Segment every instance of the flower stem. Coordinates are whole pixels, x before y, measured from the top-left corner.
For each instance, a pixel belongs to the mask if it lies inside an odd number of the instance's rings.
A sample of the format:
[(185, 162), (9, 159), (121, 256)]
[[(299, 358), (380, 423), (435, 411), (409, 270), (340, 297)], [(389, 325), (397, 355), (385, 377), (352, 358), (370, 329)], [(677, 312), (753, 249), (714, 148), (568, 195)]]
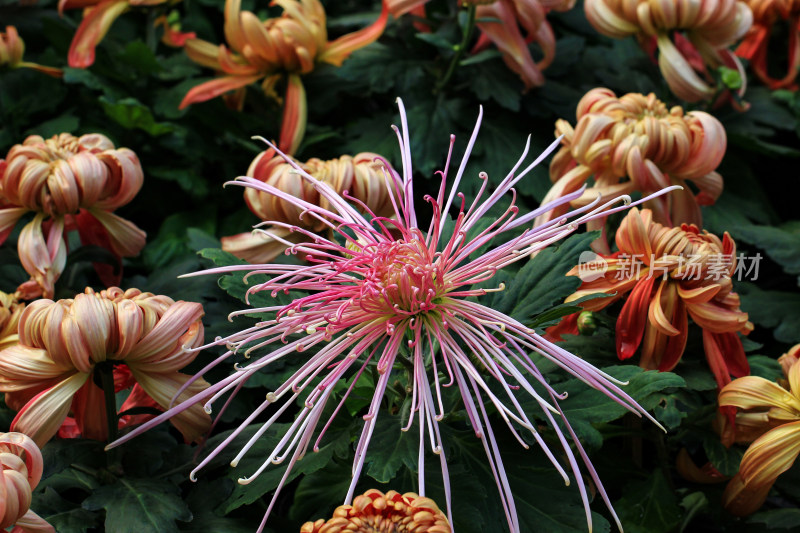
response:
[(462, 30), (462, 41), (456, 46), (454, 56), (453, 56), (446, 72), (442, 79), (437, 84), (434, 91), (435, 94), (442, 90), (449, 81), (455, 71), (456, 66), (460, 61), (468, 45), (475, 27), (476, 17), (476, 5), (469, 5), (467, 8), (467, 20)]
[(113, 365), (97, 365), (95, 370), (100, 372), (101, 383), (105, 399), (105, 407), (108, 429), (109, 442), (113, 442), (117, 437), (118, 419), (116, 405), (116, 397), (113, 374)]

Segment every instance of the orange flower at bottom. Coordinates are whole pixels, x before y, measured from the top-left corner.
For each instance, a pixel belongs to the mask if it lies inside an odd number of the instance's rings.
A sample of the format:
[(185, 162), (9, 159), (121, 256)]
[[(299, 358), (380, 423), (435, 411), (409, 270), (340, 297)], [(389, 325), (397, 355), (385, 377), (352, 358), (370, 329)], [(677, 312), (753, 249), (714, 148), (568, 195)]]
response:
[(785, 387), (757, 376), (748, 376), (735, 380), (721, 390), (718, 405), (739, 408), (747, 412), (737, 414), (737, 425), (741, 417), (746, 417), (751, 427), (758, 416), (761, 421), (759, 426), (763, 434), (754, 440), (742, 458), (738, 474), (730, 481), (723, 495), (723, 504), (731, 513), (742, 516), (750, 514), (760, 507), (778, 476), (790, 468), (800, 454), (800, 363), (800, 343), (779, 359), (787, 379)]
[(411, 493), (400, 494), (394, 491), (389, 491), (384, 495), (380, 490), (372, 489), (354, 498), (353, 504), (340, 506), (335, 510), (332, 518), (327, 521), (321, 519), (314, 522), (307, 522), (300, 528), (300, 533), (451, 533), (452, 529), (446, 517), (433, 500)]

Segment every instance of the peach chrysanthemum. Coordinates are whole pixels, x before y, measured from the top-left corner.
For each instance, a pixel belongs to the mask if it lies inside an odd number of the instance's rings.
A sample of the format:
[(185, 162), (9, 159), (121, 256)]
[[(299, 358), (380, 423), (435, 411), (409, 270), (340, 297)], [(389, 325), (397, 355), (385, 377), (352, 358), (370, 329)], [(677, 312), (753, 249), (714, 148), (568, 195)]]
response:
[[(304, 211), (295, 205), (280, 198), (249, 187), (244, 194), (245, 200), (251, 211), (263, 221), (271, 221), (267, 228), (222, 238), (222, 249), (252, 263), (264, 263), (272, 261), (288, 247), (286, 240), (295, 244), (309, 241), (309, 236), (290, 230), (293, 225), (315, 232), (322, 232), (326, 227), (325, 222), (309, 215), (304, 215)], [(388, 162), (378, 154), (363, 152), (354, 156), (344, 155), (338, 158), (326, 161), (316, 158), (297, 164), (311, 176), (326, 183), (339, 194), (345, 194), (357, 202), (363, 203), (366, 209), (380, 216), (391, 214), (393, 210), (382, 168), (392, 169)], [(255, 158), (248, 169), (247, 176), (268, 184), (306, 202), (326, 208), (330, 207), (328, 201), (320, 195), (311, 183), (303, 179), (285, 159), (268, 149)]]
[[(560, 119), (556, 122), (556, 135), (563, 135), (562, 146), (550, 165), (550, 177), (553, 184), (542, 203), (546, 203), (578, 191), (591, 178), (594, 182), (572, 206), (584, 205), (600, 195), (608, 199), (638, 191), (646, 195), (670, 185), (681, 185), (684, 189), (648, 202), (656, 222), (668, 225), (688, 224), (703, 225), (699, 206), (713, 203), (722, 191), (723, 179), (715, 170), (726, 152), (726, 135), (723, 126), (716, 118), (702, 111), (685, 112), (679, 105), (669, 108), (652, 94), (631, 93), (618, 97), (609, 89), (597, 88), (587, 92), (577, 105), (577, 124), (574, 129), (566, 120)], [(563, 206), (539, 217), (536, 223), (542, 223), (563, 215), (568, 208)], [(700, 190), (696, 195), (685, 185), (688, 179)], [(603, 219), (592, 222), (590, 229), (603, 228)], [(603, 241), (598, 244), (608, 253), (607, 244)]]
[[(46, 140), (37, 135), (30, 136), (22, 143), (12, 147), (4, 160), (0, 160), (0, 196), (4, 200), (0, 212), (0, 244), (4, 241), (22, 216), (32, 210), (36, 215), (22, 230), (18, 242), (19, 260), (33, 279), (20, 287), (23, 297), (29, 299), (39, 296), (52, 297), (55, 283), (64, 268), (67, 250), (65, 231), (77, 229), (83, 244), (98, 245), (108, 249), (118, 257), (136, 256), (145, 244), (145, 233), (130, 222), (116, 215), (111, 211), (130, 202), (140, 190), (143, 180), (143, 172), (136, 153), (126, 148), (116, 148), (108, 138), (101, 134), (90, 134), (76, 137), (66, 132)], [(97, 270), (106, 282), (118, 282), (118, 277), (113, 276), (110, 268)]]
[[(6, 393), (6, 404), (19, 411), (11, 426), (13, 430), (28, 434), (41, 446), (56, 433), (71, 411), (81, 434), (88, 438), (107, 441), (109, 432), (102, 389), (95, 384), (93, 377), (101, 365), (110, 371), (112, 366), (125, 364), (136, 384), (129, 400), (140, 403), (144, 395), (164, 409), (168, 408), (175, 395), (190, 377), (177, 372), (195, 359), (197, 352), (191, 349), (203, 343), (202, 305), (191, 302), (174, 302), (170, 297), (113, 287), (98, 293), (89, 288), (74, 298), (56, 301), (41, 299), (27, 305), (20, 319), (18, 344), (0, 352), (0, 392)], [(171, 420), (188, 441), (195, 440), (210, 427), (210, 417), (197, 405)], [(185, 400), (209, 386), (202, 380), (196, 380), (178, 399)], [(122, 405), (123, 412), (131, 405)]]
[(300, 529), (300, 533), (368, 533), (380, 531), (382, 533), (451, 533), (452, 529), (446, 517), (433, 500), (411, 493), (400, 494), (395, 491), (390, 491), (385, 494), (378, 490), (372, 489), (354, 498), (352, 505), (342, 505), (335, 510), (331, 519), (305, 523)]
[(43, 457), (35, 442), (29, 437), (20, 433), (0, 433), (0, 528), (4, 531), (13, 526), (12, 533), (55, 533), (54, 527), (40, 517), (30, 509), (33, 491), (41, 479), (43, 471)]
[(713, 85), (709, 70), (723, 66), (738, 70), (742, 78), (742, 85), (739, 91), (740, 96), (745, 92), (744, 73), (741, 63), (727, 47), (733, 44), (745, 34), (752, 24), (752, 13), (743, 0), (585, 0), (585, 11), (589, 22), (602, 34), (615, 38), (625, 38), (634, 34), (644, 47), (650, 49), (656, 46), (659, 52), (658, 63), (663, 76), (673, 93), (680, 98), (689, 102), (711, 99), (719, 89)]

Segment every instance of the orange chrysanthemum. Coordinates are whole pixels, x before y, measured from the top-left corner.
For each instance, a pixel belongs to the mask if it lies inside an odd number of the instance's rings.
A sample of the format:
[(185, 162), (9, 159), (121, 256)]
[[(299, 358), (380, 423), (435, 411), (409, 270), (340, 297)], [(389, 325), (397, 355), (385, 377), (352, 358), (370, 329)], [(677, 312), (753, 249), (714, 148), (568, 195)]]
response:
[(200, 39), (188, 39), (185, 43), (186, 54), (195, 62), (220, 72), (222, 76), (192, 88), (180, 103), (180, 108), (214, 98), (230, 91), (237, 91), (228, 102), (240, 108), (243, 101), (245, 87), (263, 78), (262, 87), (267, 96), (275, 96), (275, 87), (283, 75), (287, 75), (283, 120), (278, 148), (292, 155), (297, 149), (305, 133), (307, 106), (305, 91), (300, 76), (313, 70), (315, 63), (327, 63), (338, 66), (353, 52), (375, 41), (382, 33), (388, 17), (386, 8), (374, 23), (366, 28), (343, 36), (333, 41), (327, 40), (326, 15), (320, 0), (274, 0), (284, 11), (282, 16), (261, 21), (254, 13), (241, 10), (241, 0), (226, 0), (224, 32), (228, 45), (216, 45)]
[[(142, 187), (143, 173), (138, 157), (128, 148), (116, 148), (108, 138), (100, 134), (90, 134), (79, 137), (64, 133), (46, 140), (39, 136), (30, 136), (21, 144), (13, 146), (4, 160), (0, 160), (0, 196), (3, 200), (0, 210), (0, 244), (4, 241), (22, 216), (32, 210), (36, 215), (22, 230), (18, 242), (20, 261), (32, 279), (19, 288), (26, 300), (40, 295), (52, 297), (55, 283), (64, 268), (67, 248), (64, 232), (76, 228), (83, 244), (98, 245), (110, 250), (118, 257), (136, 256), (145, 244), (145, 233), (130, 222), (112, 213), (117, 208), (130, 202)], [(119, 274), (113, 276), (111, 267), (97, 269), (106, 282), (118, 282)]]
[(7, 66), (11, 68), (29, 68), (54, 77), (62, 77), (62, 72), (60, 68), (48, 67), (34, 63), (23, 61), (24, 49), (24, 43), (14, 26), (7, 26), (5, 32), (0, 32), (0, 67)]
[(342, 505), (335, 510), (331, 519), (305, 523), (300, 529), (300, 533), (370, 533), (374, 532), (389, 533), (451, 533), (452, 529), (446, 517), (433, 500), (412, 493), (400, 494), (394, 491), (389, 491), (384, 495), (380, 490), (372, 489), (354, 498), (352, 505)]
[(743, 417), (751, 428), (750, 432), (752, 443), (742, 458), (738, 474), (730, 481), (723, 495), (723, 504), (731, 513), (742, 516), (755, 512), (763, 503), (770, 489), (778, 477), (792, 466), (800, 453), (800, 365), (798, 361), (800, 350), (800, 343), (780, 358), (786, 379), (781, 385), (756, 376), (748, 376), (735, 380), (722, 389), (719, 396), (719, 405), (745, 410), (736, 415), (737, 428)]
[(711, 99), (719, 89), (713, 85), (709, 70), (723, 66), (738, 70), (743, 80), (739, 95), (743, 95), (745, 89), (743, 68), (737, 58), (726, 48), (741, 38), (752, 25), (753, 16), (745, 1), (735, 0), (585, 0), (585, 11), (590, 23), (602, 34), (615, 38), (622, 38), (635, 35), (646, 49), (657, 48), (659, 52), (658, 63), (665, 80), (675, 95), (689, 102)]
[[(738, 333), (747, 334), (754, 328), (747, 314), (739, 309), (739, 297), (732, 289), (732, 278), (737, 266), (735, 243), (726, 232), (722, 240), (717, 237), (692, 225), (670, 228), (654, 222), (651, 210), (632, 208), (615, 235), (619, 252), (575, 268), (567, 274), (582, 276), (584, 283), (566, 301), (573, 301), (587, 295), (605, 294), (609, 296), (589, 300), (579, 305), (588, 310), (601, 310), (630, 292), (616, 323), (616, 346), (619, 359), (629, 359), (641, 347), (640, 367), (669, 371), (676, 366), (684, 352), (687, 339), (689, 317), (702, 328), (706, 358), (720, 388), (731, 382), (730, 376), (741, 377), (749, 374), (749, 367)], [(562, 325), (556, 332), (570, 330)]]
[(54, 527), (30, 510), (33, 489), (39, 484), (43, 471), (43, 457), (35, 442), (23, 433), (0, 433), (0, 528), (4, 531), (13, 526), (12, 533), (55, 533)]
[[(715, 170), (726, 152), (726, 135), (722, 124), (708, 113), (697, 111), (686, 113), (679, 105), (669, 108), (652, 94), (629, 93), (618, 98), (610, 89), (596, 88), (584, 95), (577, 107), (577, 124), (574, 129), (567, 121), (561, 119), (556, 122), (556, 135), (563, 135), (562, 146), (551, 163), (550, 176), (553, 185), (543, 201), (547, 203), (579, 190), (591, 178), (595, 185), (586, 189), (583, 195), (572, 202), (572, 207), (584, 205), (601, 195), (609, 199), (638, 191), (647, 195), (670, 185), (682, 185), (684, 189), (653, 200), (649, 204), (656, 222), (672, 226), (683, 223), (703, 225), (699, 205), (712, 204), (723, 190), (722, 178)], [(539, 224), (564, 215), (570, 207), (566, 205), (536, 218)], [(696, 196), (684, 183), (690, 181), (701, 191)], [(603, 228), (604, 220), (593, 221), (592, 229)], [(599, 245), (604, 253), (610, 251), (604, 239)]]
[[(202, 306), (198, 303), (174, 301), (168, 297), (113, 287), (98, 293), (89, 288), (72, 299), (55, 301), (44, 299), (28, 304), (20, 319), (18, 344), (0, 352), (0, 392), (6, 393), (6, 404), (19, 411), (12, 423), (12, 429), (27, 434), (41, 446), (54, 435), (71, 411), (79, 431), (85, 437), (100, 440), (108, 440), (108, 426), (102, 389), (95, 384), (93, 377), (98, 365), (125, 365), (130, 372), (116, 373), (123, 387), (136, 384), (122, 412), (134, 405), (156, 404), (163, 409), (167, 409), (177, 392), (181, 391), (178, 401), (185, 400), (209, 386), (204, 380), (196, 380), (185, 390), (181, 389), (190, 377), (177, 372), (195, 359), (197, 353), (190, 350), (203, 344)], [(195, 440), (210, 427), (210, 418), (198, 404), (171, 420), (188, 441)]]
[[(788, 88), (796, 90), (797, 86), (795, 82), (800, 66), (800, 0), (744, 0), (749, 6), (753, 13), (753, 25), (736, 51), (737, 55), (750, 61), (751, 66), (761, 81), (768, 85), (771, 89)], [(788, 28), (788, 57), (786, 73), (783, 78), (777, 79), (769, 75), (768, 68), (768, 51), (773, 28), (780, 24), (786, 24)]]
[[(262, 220), (274, 221), (267, 229), (222, 238), (222, 249), (252, 263), (269, 263), (291, 245), (307, 241), (308, 237), (290, 228), (296, 226), (316, 232), (322, 231), (328, 223), (309, 214), (292, 204), (276, 196), (249, 187), (244, 192), (245, 201), (252, 212)], [(388, 162), (377, 154), (364, 152), (353, 156), (345, 155), (335, 159), (324, 161), (315, 157), (304, 163), (297, 163), (310, 175), (331, 187), (339, 194), (345, 193), (376, 216), (385, 216), (394, 213), (384, 172), (394, 172)], [(287, 160), (268, 149), (255, 158), (248, 169), (247, 176), (252, 177), (306, 202), (326, 209), (330, 208), (327, 200), (321, 196), (312, 183), (303, 179)], [(275, 225), (275, 221), (286, 224), (282, 226)]]

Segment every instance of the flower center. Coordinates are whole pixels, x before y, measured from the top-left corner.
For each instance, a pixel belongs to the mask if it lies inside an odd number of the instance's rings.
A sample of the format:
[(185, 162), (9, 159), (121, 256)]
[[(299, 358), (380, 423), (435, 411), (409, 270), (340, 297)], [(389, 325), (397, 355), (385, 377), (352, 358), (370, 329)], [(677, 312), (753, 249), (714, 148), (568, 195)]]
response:
[(438, 298), (446, 292), (443, 274), (433, 255), (421, 240), (413, 239), (409, 241), (382, 242), (367, 248), (362, 256), (369, 262), (363, 272), (364, 280), (361, 293), (362, 304), (373, 306), (394, 314), (398, 312), (408, 315), (414, 315), (435, 310)]

